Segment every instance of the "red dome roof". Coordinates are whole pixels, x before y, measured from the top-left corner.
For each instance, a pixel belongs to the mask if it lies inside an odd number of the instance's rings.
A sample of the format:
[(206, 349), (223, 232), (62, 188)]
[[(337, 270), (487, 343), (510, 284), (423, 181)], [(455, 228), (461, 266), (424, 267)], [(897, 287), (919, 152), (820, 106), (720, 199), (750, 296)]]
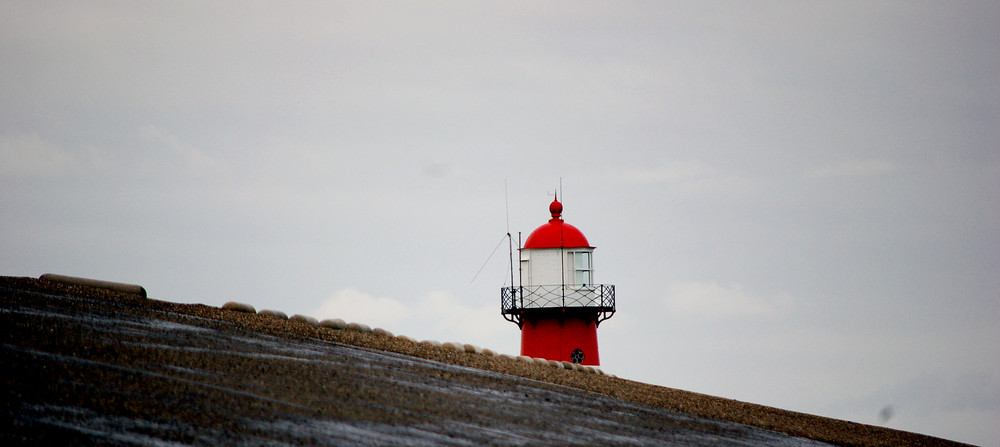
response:
[(555, 198), (549, 207), (552, 217), (549, 222), (539, 227), (532, 232), (525, 241), (523, 248), (528, 249), (551, 248), (582, 248), (580, 247), (592, 248), (586, 238), (580, 230), (573, 226), (561, 220), (562, 204)]

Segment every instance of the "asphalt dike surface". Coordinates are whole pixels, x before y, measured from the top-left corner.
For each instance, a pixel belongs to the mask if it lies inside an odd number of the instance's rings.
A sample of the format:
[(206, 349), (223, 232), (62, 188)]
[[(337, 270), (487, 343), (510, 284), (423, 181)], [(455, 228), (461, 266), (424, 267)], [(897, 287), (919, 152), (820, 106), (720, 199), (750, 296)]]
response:
[(792, 412), (606, 376), (560, 369), (494, 356), (450, 350), (384, 334), (326, 328), (298, 321), (201, 305), (171, 303), (103, 289), (54, 283), (28, 278), (0, 277), (0, 441), (4, 445), (308, 445), (776, 445), (781, 446), (842, 445), (962, 445), (928, 436)]

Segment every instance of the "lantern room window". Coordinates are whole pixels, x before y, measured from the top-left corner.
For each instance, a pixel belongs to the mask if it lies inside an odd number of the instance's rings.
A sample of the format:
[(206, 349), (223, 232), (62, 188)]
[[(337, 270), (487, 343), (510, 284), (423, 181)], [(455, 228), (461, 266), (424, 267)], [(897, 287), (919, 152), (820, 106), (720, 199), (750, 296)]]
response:
[(590, 252), (573, 252), (574, 276), (576, 286), (587, 286), (592, 285), (592, 258)]

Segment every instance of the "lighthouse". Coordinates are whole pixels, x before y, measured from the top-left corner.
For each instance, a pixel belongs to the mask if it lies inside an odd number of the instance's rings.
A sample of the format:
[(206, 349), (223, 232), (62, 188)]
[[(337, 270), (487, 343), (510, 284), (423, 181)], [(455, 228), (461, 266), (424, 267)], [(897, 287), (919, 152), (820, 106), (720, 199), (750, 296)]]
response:
[(615, 313), (615, 285), (596, 284), (594, 280), (593, 254), (594, 248), (580, 230), (562, 220), (563, 207), (556, 196), (549, 206), (550, 220), (533, 231), (519, 249), (519, 267), (520, 285), (501, 288), (501, 307), (504, 318), (517, 324), (521, 331), (521, 355), (594, 366), (600, 366), (597, 332), (598, 325)]

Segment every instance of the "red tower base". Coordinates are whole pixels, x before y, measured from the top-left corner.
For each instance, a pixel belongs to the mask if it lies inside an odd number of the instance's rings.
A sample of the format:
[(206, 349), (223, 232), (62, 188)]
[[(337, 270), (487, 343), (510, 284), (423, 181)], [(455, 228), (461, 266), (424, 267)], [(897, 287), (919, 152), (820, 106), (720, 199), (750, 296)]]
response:
[(549, 315), (534, 317), (525, 316), (521, 329), (521, 355), (559, 361), (568, 361), (585, 365), (600, 366), (597, 335), (597, 325), (593, 316), (589, 315), (577, 315), (562, 313), (558, 315)]

